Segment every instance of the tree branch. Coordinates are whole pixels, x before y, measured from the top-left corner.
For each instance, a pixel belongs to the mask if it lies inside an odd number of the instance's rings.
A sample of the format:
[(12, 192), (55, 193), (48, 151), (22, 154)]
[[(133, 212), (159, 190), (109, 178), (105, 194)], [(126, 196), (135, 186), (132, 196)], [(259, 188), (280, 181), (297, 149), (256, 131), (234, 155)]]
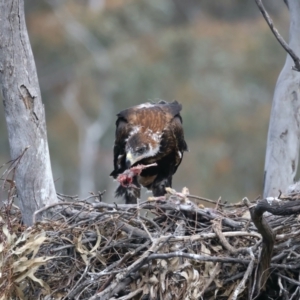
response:
[(294, 62), (295, 66), (292, 67), (293, 70), (300, 72), (300, 60), (298, 56), (295, 53), (289, 46), (282, 37), (278, 31), (275, 27), (273, 22), (271, 18), (265, 8), (261, 0), (255, 0), (256, 3), (259, 9), (270, 28), (272, 32), (280, 44), (289, 55), (290, 55)]
[[(257, 294), (259, 294), (265, 290), (266, 283), (269, 277), (269, 272), (271, 261), (275, 240), (275, 235), (272, 230), (268, 223), (263, 216), (263, 213), (270, 207), (260, 205), (261, 202), (268, 203), (267, 200), (263, 200), (256, 205), (249, 207), (250, 212), (252, 220), (257, 228), (259, 233), (261, 234), (263, 238), (262, 245), (262, 249), (258, 267), (257, 276), (258, 279), (256, 283), (255, 290)], [(249, 203), (245, 201), (245, 205), (249, 205)]]

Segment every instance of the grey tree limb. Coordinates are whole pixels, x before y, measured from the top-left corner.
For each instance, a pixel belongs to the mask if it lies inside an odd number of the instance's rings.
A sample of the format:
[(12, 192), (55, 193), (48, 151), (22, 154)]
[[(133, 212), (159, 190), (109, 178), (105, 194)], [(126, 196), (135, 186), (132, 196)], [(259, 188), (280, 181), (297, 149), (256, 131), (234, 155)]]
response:
[[(290, 201), (281, 201), (280, 199), (272, 198), (268, 198), (260, 201), (255, 205), (251, 205), (246, 199), (245, 203), (249, 208), (252, 220), (257, 228), (259, 233), (262, 235), (262, 248), (258, 266), (257, 275), (257, 280), (255, 283), (255, 290), (257, 295), (264, 291), (266, 287), (266, 283), (269, 277), (270, 267), (276, 267), (276, 264), (271, 264), (272, 255), (275, 243), (275, 238), (276, 236), (271, 227), (263, 216), (264, 212), (268, 212), (274, 215), (292, 215), (299, 214), (300, 210), (300, 200)], [(288, 266), (284, 266), (292, 268), (296, 266)], [(290, 241), (289, 246), (290, 248)]]
[[(300, 91), (299, 87), (300, 79), (300, 73), (292, 70), (295, 63), (288, 53), (285, 64), (279, 76), (276, 86), (274, 94), (268, 134), (265, 162), (265, 171), (264, 190), (263, 194), (264, 198), (271, 196), (278, 196), (279, 188), (284, 194), (292, 183), (293, 184), (297, 172), (299, 155), (300, 139)], [(290, 12), (290, 31), (289, 46), (297, 56), (300, 56), (300, 2), (297, 0), (288, 0)]]
[(31, 224), (34, 211), (46, 205), (48, 205), (57, 201), (55, 188), (51, 168), (47, 137), (44, 108), (41, 97), (34, 59), (28, 36), (25, 20), (24, 11), (24, 4), (23, 0), (0, 0), (0, 82), (2, 93), (9, 140), (11, 159), (16, 159), (29, 147), (20, 160), (15, 172), (15, 179), (23, 220), (27, 224)]
[[(294, 70), (300, 72), (300, 60), (299, 58), (293, 50), (293, 49), (289, 47), (289, 46), (285, 41), (276, 28), (271, 18), (266, 10), (263, 5), (262, 0), (255, 0), (260, 11), (265, 19), (271, 30), (274, 35), (278, 41), (284, 49), (291, 57), (293, 60), (295, 65), (291, 68)], [(288, 5), (287, 1), (286, 4)]]

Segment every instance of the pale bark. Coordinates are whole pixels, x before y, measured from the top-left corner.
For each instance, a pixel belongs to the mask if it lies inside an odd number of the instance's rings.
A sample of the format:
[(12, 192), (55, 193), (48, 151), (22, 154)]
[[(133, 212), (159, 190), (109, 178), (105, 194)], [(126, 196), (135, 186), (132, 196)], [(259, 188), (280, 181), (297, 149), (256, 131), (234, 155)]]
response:
[(45, 119), (44, 107), (42, 102), (33, 54), (31, 48), (25, 23), (24, 8), (23, 0), (0, 0), (0, 82), (2, 91), (9, 141), (11, 158), (16, 159), (29, 147), (20, 161), (16, 169), (15, 178), (17, 190), (24, 222), (31, 225), (34, 211), (44, 206), (55, 202), (57, 198), (52, 175), (48, 146)]
[[(264, 197), (271, 196), (277, 196), (280, 190), (285, 193), (289, 186), (294, 183), (295, 178), (297, 171), (298, 165), (300, 138), (300, 73), (291, 69), (295, 64), (288, 54), (285, 64), (279, 76), (276, 86), (273, 101), (268, 134), (265, 167)], [(290, 35), (289, 46), (292, 48), (296, 55), (300, 56), (300, 0), (289, 0), (290, 20)]]

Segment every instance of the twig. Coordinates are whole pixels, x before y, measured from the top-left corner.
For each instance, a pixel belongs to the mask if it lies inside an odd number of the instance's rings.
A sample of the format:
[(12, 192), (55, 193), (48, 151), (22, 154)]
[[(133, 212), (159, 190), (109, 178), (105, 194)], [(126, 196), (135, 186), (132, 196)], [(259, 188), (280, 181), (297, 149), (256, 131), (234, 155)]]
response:
[[(89, 265), (87, 265), (84, 271), (80, 277), (76, 282), (76, 283), (64, 298), (65, 299), (71, 299), (75, 298), (76, 295), (78, 291), (81, 291), (83, 286), (85, 286), (81, 284), (79, 285), (78, 285), (82, 279), (83, 279), (87, 272), (89, 267)], [(77, 285), (77, 289), (76, 287)]]
[(276, 275), (281, 277), (291, 283), (295, 285), (300, 286), (300, 282), (288, 277), (283, 275), (283, 274), (277, 272)]
[[(16, 169), (22, 158), (26, 152), (30, 147), (31, 146), (27, 146), (20, 155), (16, 158), (8, 162), (8, 163), (6, 164), (11, 163), (10, 168), (5, 171), (4, 174), (7, 173), (5, 180), (4, 178), (3, 187), (1, 188), (4, 188), (4, 185), (7, 180), (8, 175), (9, 177), (10, 172)], [(12, 183), (14, 180), (14, 174), (13, 172)]]
[(280, 44), (289, 55), (290, 55), (294, 62), (295, 66), (292, 67), (293, 70), (300, 72), (300, 60), (298, 56), (295, 53), (289, 46), (282, 37), (279, 33), (277, 29), (275, 27), (271, 18), (265, 8), (261, 0), (255, 0), (258, 7), (263, 16), (270, 28), (272, 32)]
[[(99, 273), (95, 274), (95, 276), (98, 276), (99, 274), (99, 277), (102, 276), (109, 274), (108, 272), (113, 269), (119, 266), (128, 260), (129, 258), (134, 256), (135, 255), (144, 248), (148, 247), (150, 244), (150, 240), (149, 240), (137, 248), (131, 253), (127, 252), (124, 256), (123, 258), (122, 258), (118, 261), (114, 263), (113, 263), (104, 270)], [(118, 270), (117, 273), (124, 271), (125, 270)], [(97, 280), (97, 277), (96, 278)]]
[(282, 280), (281, 276), (278, 276), (278, 281), (277, 279), (278, 285), (280, 288), (279, 296), (281, 297), (284, 290), (285, 291), (286, 291), (282, 284)]
[(204, 294), (206, 290), (215, 279), (215, 278), (218, 274), (220, 270), (221, 265), (220, 263), (216, 263), (216, 264), (213, 270), (212, 271), (212, 272), (209, 279), (208, 280), (205, 284), (199, 295), (198, 296), (200, 300), (203, 294)]
[(136, 236), (142, 238), (146, 238), (146, 239), (150, 238), (148, 234), (142, 230), (136, 227), (130, 225), (121, 221), (118, 221), (117, 223), (120, 228), (130, 235)]
[[(140, 212), (139, 199), (137, 199), (137, 219), (140, 223), (149, 237), (152, 243), (153, 243), (153, 239), (152, 236), (149, 231), (145, 225), (141, 220), (140, 216)], [(151, 165), (148, 165), (144, 167), (148, 167)], [(157, 165), (156, 162), (155, 165)]]
[(217, 210), (221, 203), (221, 199), (223, 198), (219, 197), (215, 206), (216, 211)]
[(255, 259), (255, 257), (251, 248), (248, 248), (248, 251), (251, 257), (251, 260), (245, 273), (242, 280), (241, 280), (239, 284), (229, 298), (229, 300), (236, 300), (241, 291), (245, 288), (245, 285), (246, 281), (252, 273), (254, 265)]
[[(289, 300), (293, 300), (295, 296), (296, 297), (299, 293), (299, 291), (300, 287), (298, 286), (295, 291), (292, 295)], [(299, 299), (298, 297), (297, 299)]]
[(78, 195), (72, 195), (74, 196), (68, 195), (67, 195), (60, 193), (57, 192), (57, 195), (64, 198), (70, 198), (68, 199), (78, 200)]
[[(217, 237), (216, 233), (209, 232), (211, 233), (203, 233), (197, 234), (190, 236), (176, 236), (178, 237), (172, 236), (173, 237), (167, 236), (163, 236), (159, 237), (159, 240), (162, 241), (166, 239), (167, 238), (171, 238), (170, 239), (169, 242), (180, 242), (178, 241), (190, 242), (192, 243), (199, 240), (213, 239)], [(256, 237), (260, 239), (261, 239), (261, 235), (255, 232), (238, 231), (234, 232), (235, 231), (231, 232), (223, 232), (224, 237), (234, 237), (249, 236)]]
[(228, 257), (222, 257), (210, 256), (187, 253), (180, 251), (175, 251), (177, 252), (164, 253), (152, 254), (147, 258), (147, 262), (156, 259), (168, 259), (176, 257), (186, 258), (189, 259), (199, 261), (219, 262), (226, 263), (232, 263), (249, 264), (250, 260)]
[(187, 194), (186, 197), (192, 199), (209, 203), (223, 207), (229, 208), (230, 207), (242, 207), (245, 205), (241, 203), (226, 204), (220, 203), (220, 197), (217, 201), (202, 197), (201, 197), (194, 195)]
[(226, 239), (221, 229), (221, 222), (213, 222), (212, 228), (215, 233), (218, 237), (221, 243), (230, 253), (234, 254), (239, 253), (243, 253), (247, 251), (249, 251), (247, 247), (240, 248), (236, 249), (237, 248), (232, 247)]
[(143, 291), (143, 288), (140, 288), (130, 293), (125, 296), (118, 298), (111, 298), (111, 300), (129, 300), (133, 299), (133, 297), (137, 295)]
[(138, 218), (138, 219), (140, 222), (140, 223), (149, 237), (152, 242), (153, 242), (153, 238), (151, 234), (144, 223), (143, 221), (142, 223), (142, 220)]
[(299, 270), (300, 266), (300, 263), (294, 264), (287, 264), (283, 263), (279, 264), (271, 263), (270, 266), (271, 268), (287, 270)]
[(120, 273), (117, 277), (114, 283), (113, 283), (103, 291), (91, 297), (90, 300), (106, 300), (110, 299), (112, 294), (116, 293), (116, 290), (124, 288), (123, 287), (121, 283), (127, 279), (129, 275), (139, 269), (144, 263), (148, 261), (148, 257), (159, 248), (159, 242), (155, 241), (149, 250), (147, 251), (138, 259), (131, 265), (127, 268), (126, 272)]
[(50, 208), (57, 206), (85, 206), (85, 204), (84, 203), (72, 202), (56, 202), (58, 203), (54, 203), (44, 207), (34, 212), (33, 217), (33, 223), (37, 222), (36, 221), (36, 215), (44, 211), (49, 209)]
[[(212, 220), (220, 217), (220, 214), (208, 209), (201, 209), (197, 207), (194, 203), (188, 204), (176, 204), (171, 201), (165, 201), (162, 203), (152, 202), (148, 202), (140, 203), (139, 206), (142, 209), (156, 210), (164, 211), (168, 210), (175, 211), (180, 211), (189, 213), (194, 213), (202, 217), (208, 220)], [(238, 222), (232, 219), (228, 218), (223, 218), (222, 220), (223, 224), (236, 229), (243, 227), (244, 222)], [(96, 208), (107, 208), (116, 209), (115, 205), (101, 202), (102, 203), (97, 203), (89, 204)], [(124, 210), (137, 209), (137, 204), (118, 204), (118, 209)]]
[[(225, 285), (229, 283), (230, 282), (232, 282), (243, 277), (244, 273), (245, 272), (241, 272), (239, 273), (234, 275), (230, 277), (225, 279), (222, 281), (223, 285)], [(214, 284), (205, 291), (207, 293), (212, 291), (216, 289), (216, 285)]]

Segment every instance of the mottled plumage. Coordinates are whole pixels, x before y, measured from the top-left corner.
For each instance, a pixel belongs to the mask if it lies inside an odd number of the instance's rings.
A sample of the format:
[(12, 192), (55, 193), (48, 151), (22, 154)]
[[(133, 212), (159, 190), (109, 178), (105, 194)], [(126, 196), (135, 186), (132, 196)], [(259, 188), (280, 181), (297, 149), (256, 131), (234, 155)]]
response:
[(140, 185), (152, 190), (154, 196), (161, 196), (165, 194), (165, 187), (171, 187), (172, 183), (172, 177), (181, 162), (183, 156), (183, 152), (188, 150), (184, 137), (180, 113), (182, 106), (176, 100), (170, 103), (163, 101), (156, 103), (145, 103), (123, 110), (117, 115), (114, 151), (114, 170), (110, 175), (116, 178), (126, 170), (139, 164), (147, 165), (155, 162), (157, 165), (142, 170), (141, 174), (133, 177), (133, 185), (129, 187), (119, 186), (116, 191), (116, 196), (124, 196), (127, 203), (136, 203), (136, 199), (140, 197)]

